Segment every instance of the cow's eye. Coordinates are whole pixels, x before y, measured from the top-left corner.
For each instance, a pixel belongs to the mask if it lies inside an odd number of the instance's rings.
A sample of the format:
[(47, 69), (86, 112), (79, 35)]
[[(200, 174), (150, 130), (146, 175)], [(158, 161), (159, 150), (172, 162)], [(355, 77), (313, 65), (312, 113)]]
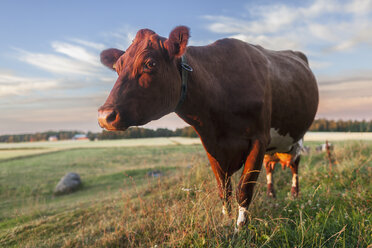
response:
[(151, 60), (150, 60), (146, 62), (145, 61), (144, 68), (145, 70), (149, 71), (153, 69), (156, 65), (155, 61)]

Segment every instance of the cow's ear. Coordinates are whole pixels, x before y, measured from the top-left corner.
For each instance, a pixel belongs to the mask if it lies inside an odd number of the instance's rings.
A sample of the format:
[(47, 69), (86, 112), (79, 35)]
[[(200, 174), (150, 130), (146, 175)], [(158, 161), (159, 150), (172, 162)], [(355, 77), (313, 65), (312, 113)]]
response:
[(170, 58), (179, 57), (183, 55), (186, 50), (187, 45), (189, 37), (189, 28), (185, 26), (179, 26), (174, 29), (173, 29), (169, 35), (169, 37), (165, 42), (165, 46), (168, 51)]
[(113, 48), (111, 48), (101, 52), (100, 56), (100, 60), (102, 64), (113, 70), (115, 70), (114, 66), (116, 62), (120, 57), (120, 56), (124, 54), (125, 52), (121, 50)]

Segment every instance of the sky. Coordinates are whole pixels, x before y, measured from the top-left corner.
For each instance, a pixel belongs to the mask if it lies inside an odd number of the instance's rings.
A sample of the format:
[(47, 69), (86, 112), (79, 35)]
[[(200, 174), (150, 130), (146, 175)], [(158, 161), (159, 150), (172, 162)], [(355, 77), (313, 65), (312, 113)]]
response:
[[(231, 37), (240, 39), (252, 44), (259, 44), (266, 48), (278, 50), (289, 49), (302, 51), (308, 56), (311, 67), (317, 79), (320, 92), (320, 104), (316, 118), (372, 120), (372, 0), (338, 1), (334, 0), (276, 1), (263, 0), (249, 1), (174, 1), (114, 1), (76, 0), (55, 1), (1, 0), (0, 8), (0, 134), (30, 133), (51, 130), (63, 130), (100, 131), (97, 121), (97, 110), (104, 102), (116, 80), (116, 74), (99, 63), (99, 54), (103, 49), (114, 47), (124, 50), (129, 46), (137, 31), (142, 28), (148, 28), (165, 37), (177, 25), (187, 25), (191, 31), (190, 45), (197, 46), (206, 45), (220, 38)], [(149, 128), (165, 127), (173, 129), (187, 125), (173, 113), (145, 126)]]

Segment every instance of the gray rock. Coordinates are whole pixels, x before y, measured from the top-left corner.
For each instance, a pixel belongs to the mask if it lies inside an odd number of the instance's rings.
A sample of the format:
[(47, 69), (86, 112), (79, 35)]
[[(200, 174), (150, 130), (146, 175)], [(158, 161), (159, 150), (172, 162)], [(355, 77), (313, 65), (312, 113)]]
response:
[(157, 178), (163, 176), (163, 173), (161, 171), (157, 170), (152, 170), (154, 171), (150, 171), (146, 174), (150, 177), (152, 177)]
[(80, 186), (81, 188), (82, 183), (80, 177), (77, 173), (68, 173), (63, 177), (62, 177), (58, 184), (56, 186), (54, 192), (55, 195), (59, 195), (71, 193), (79, 189)]

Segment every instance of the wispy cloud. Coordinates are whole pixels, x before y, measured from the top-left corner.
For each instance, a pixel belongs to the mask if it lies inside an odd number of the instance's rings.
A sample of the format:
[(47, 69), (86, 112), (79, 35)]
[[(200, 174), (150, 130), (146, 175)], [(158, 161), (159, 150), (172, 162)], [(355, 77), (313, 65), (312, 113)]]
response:
[(30, 108), (26, 107), (20, 108), (6, 109), (2, 110), (3, 113), (0, 117), (1, 127), (0, 134), (19, 133), (23, 133), (40, 131), (53, 130), (99, 130), (97, 122), (97, 108), (94, 106), (78, 106), (72, 107), (56, 108), (52, 107), (46, 108)]
[(358, 80), (358, 79), (350, 81), (349, 80), (345, 80), (345, 81), (333, 84), (320, 84), (319, 87), (325, 98), (336, 97), (341, 97), (345, 99), (347, 99), (351, 97), (359, 97), (370, 96), (372, 91), (372, 77), (371, 79), (363, 80)]
[(79, 75), (84, 76), (93, 76), (102, 73), (103, 69), (99, 61), (99, 56), (100, 48), (105, 47), (101, 44), (77, 39), (70, 39), (71, 41), (75, 41), (76, 44), (65, 42), (55, 41), (50, 44), (55, 53), (42, 53), (26, 51), (22, 49), (16, 48), (19, 54), (17, 58), (22, 61), (39, 68), (52, 73), (61, 74), (65, 76), (71, 75), (75, 76)]
[(66, 55), (66, 56), (76, 60), (76, 61), (83, 62), (90, 65), (97, 67), (101, 65), (99, 61), (99, 57), (96, 53), (88, 52), (84, 47), (71, 44), (64, 42), (59, 42), (57, 41), (52, 43), (52, 46), (56, 52)]
[[(329, 98), (325, 97), (321, 97), (318, 113), (317, 112), (317, 117), (321, 118), (344, 119), (371, 119), (371, 110), (370, 106), (372, 106), (372, 97), (362, 97), (356, 96), (358, 97), (354, 97), (346, 99), (342, 97), (335, 97)], [(342, 108), (339, 107), (342, 106)]]
[(107, 96), (107, 92), (97, 92), (87, 93), (91, 90), (85, 87), (83, 91), (67, 90), (58, 86), (59, 87), (44, 90), (39, 88), (38, 91), (31, 91), (24, 95), (20, 95), (0, 97), (0, 109), (2, 113), (0, 120), (1, 125), (0, 134), (7, 133), (19, 133), (52, 130), (70, 129), (75, 130), (100, 130), (97, 121), (97, 109), (104, 101)]
[(266, 47), (274, 49), (298, 49), (309, 50), (308, 46), (322, 42), (325, 51), (342, 51), (353, 48), (359, 44), (364, 43), (372, 45), (371, 22), (372, 0), (358, 0), (351, 2), (344, 2), (333, 0), (317, 0), (307, 6), (291, 6), (283, 4), (256, 6), (248, 6), (246, 11), (250, 19), (237, 18), (226, 16), (216, 16), (208, 15), (203, 18), (209, 21), (208, 29), (213, 32), (228, 34), (232, 37), (238, 38), (253, 43), (259, 43)]
[(2, 73), (0, 76), (0, 96), (4, 97), (12, 95), (24, 95), (33, 91), (40, 91), (49, 90), (57, 87), (58, 85), (57, 80), (50, 79), (23, 77), (17, 76), (15, 75)]
[(50, 129), (63, 127), (75, 129), (80, 126), (91, 129), (98, 129), (96, 122), (97, 109), (104, 101), (111, 87), (108, 83), (112, 84), (115, 80), (114, 75), (100, 64), (99, 57), (100, 51), (105, 48), (104, 44), (78, 39), (69, 39), (65, 41), (53, 41), (50, 45), (52, 52), (45, 53), (41, 52), (28, 51), (15, 47), (15, 58), (24, 63), (23, 66), (34, 66), (50, 74), (46, 74), (42, 77), (21, 76), (4, 70), (0, 71), (0, 108), (6, 118), (0, 118), (2, 125), (1, 132), (24, 132), (28, 130), (35, 130), (35, 126)]
[(254, 44), (259, 44), (265, 47), (265, 48), (278, 49), (286, 49), (290, 48), (294, 50), (297, 50), (302, 49), (301, 42), (298, 41), (298, 38), (291, 38), (290, 35), (286, 36), (273, 36), (273, 37), (265, 35), (253, 35), (245, 34), (239, 33), (241, 34), (232, 35), (229, 37), (239, 39)]
[(340, 76), (334, 78), (322, 79), (319, 80), (320, 99), (319, 108), (317, 115), (319, 117), (332, 118), (339, 119), (337, 118), (348, 119), (369, 119), (372, 117), (370, 109), (372, 105), (372, 77), (369, 72), (364, 75), (361, 73), (360, 75), (356, 75), (349, 77), (340, 78)]
[(319, 61), (312, 59), (309, 63), (311, 68), (314, 69), (320, 69), (330, 67), (332, 64), (330, 62), (324, 61)]
[[(372, 102), (372, 75), (368, 73), (360, 73), (356, 71), (338, 72), (338, 77), (323, 75), (325, 68), (335, 69), (338, 56), (351, 54), (362, 45), (372, 46), (372, 0), (341, 1), (337, 0), (316, 0), (301, 6), (284, 3), (265, 5), (249, 5), (240, 15), (244, 17), (213, 15), (208, 15), (203, 17), (208, 23), (207, 27), (212, 33), (225, 34), (233, 38), (237, 38), (253, 44), (259, 44), (267, 48), (276, 50), (285, 49), (302, 50), (309, 56), (310, 66), (314, 69), (323, 69), (322, 74), (318, 78), (320, 93), (320, 103), (318, 116), (332, 118), (371, 118), (370, 109)], [(358, 55), (354, 56), (350, 63), (358, 63)]]
[(17, 57), (22, 61), (40, 68), (46, 71), (59, 74), (71, 74), (78, 75), (76, 74), (85, 75), (92, 75), (95, 71), (90, 64), (82, 63), (81, 61), (77, 61), (73, 59), (54, 54), (34, 53), (25, 51), (18, 48), (20, 55)]
[(88, 41), (76, 38), (70, 38), (72, 39), (68, 39), (71, 41), (84, 46), (90, 48), (100, 51), (104, 49), (105, 49), (105, 45), (103, 44), (90, 41)]
[(135, 37), (136, 33), (137, 33), (138, 29), (128, 25), (127, 25), (122, 26), (122, 27), (110, 32), (106, 32), (102, 35), (107, 39), (109, 44), (110, 44), (109, 47), (112, 47), (117, 48), (122, 50), (126, 50), (130, 45)]
[(65, 41), (53, 41), (50, 45), (54, 52), (48, 53), (44, 53), (29, 51), (19, 48), (15, 48), (18, 53), (17, 58), (21, 61), (37, 67), (41, 69), (49, 72), (66, 76), (95, 76), (104, 77), (107, 75), (107, 71), (101, 64), (99, 60), (99, 55), (102, 50), (110, 47), (114, 47), (125, 50), (131, 43), (137, 31), (129, 26), (125, 26), (112, 32), (103, 33), (103, 38), (107, 39), (111, 45), (107, 45), (100, 43), (85, 40), (77, 38), (70, 38)]

